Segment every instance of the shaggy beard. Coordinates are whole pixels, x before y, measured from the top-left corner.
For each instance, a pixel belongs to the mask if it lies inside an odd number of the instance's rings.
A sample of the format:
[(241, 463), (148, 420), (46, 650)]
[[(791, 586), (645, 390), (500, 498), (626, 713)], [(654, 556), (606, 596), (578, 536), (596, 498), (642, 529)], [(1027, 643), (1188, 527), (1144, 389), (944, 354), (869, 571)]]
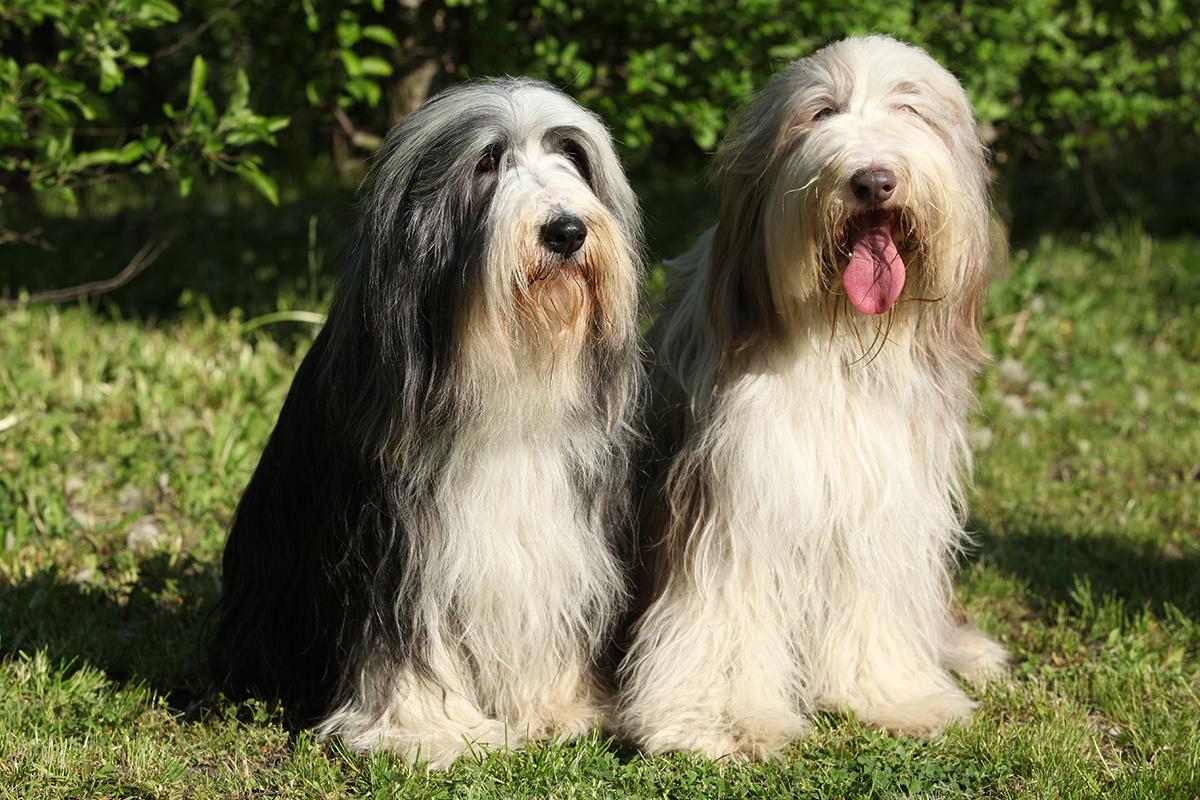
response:
[(464, 340), (464, 363), (473, 374), (499, 379), (525, 368), (576, 384), (587, 379), (587, 366), (607, 351), (635, 348), (637, 308), (636, 249), (609, 215), (594, 206), (585, 218), (589, 236), (581, 250), (565, 258), (542, 247), (533, 232), (533, 224), (516, 225), (516, 238), (493, 242), (485, 255), (485, 273), (494, 277), (466, 317)]
[[(859, 344), (859, 360), (869, 361), (880, 353), (895, 325), (909, 304), (941, 303), (949, 306), (973, 302), (982, 285), (976, 286), (976, 270), (962, 267), (974, 257), (965, 249), (978, 243), (978, 224), (967, 216), (973, 209), (954, 206), (953, 195), (966, 191), (935, 169), (930, 176), (913, 170), (898, 170), (897, 181), (905, 188), (903, 201), (880, 209), (866, 208), (844, 197), (848, 171), (844, 166), (814, 165), (801, 156), (793, 168), (785, 171), (772, 183), (767, 206), (778, 205), (787, 211), (768, 217), (770, 227), (764, 230), (765, 266), (781, 327), (811, 324), (813, 315), (819, 315), (833, 337), (844, 331)], [(867, 315), (856, 313), (842, 284), (852, 253), (852, 233), (863, 218), (884, 215), (893, 241), (906, 270), (903, 288), (895, 302), (882, 314)], [(815, 171), (817, 176), (796, 187), (790, 185), (793, 173)]]

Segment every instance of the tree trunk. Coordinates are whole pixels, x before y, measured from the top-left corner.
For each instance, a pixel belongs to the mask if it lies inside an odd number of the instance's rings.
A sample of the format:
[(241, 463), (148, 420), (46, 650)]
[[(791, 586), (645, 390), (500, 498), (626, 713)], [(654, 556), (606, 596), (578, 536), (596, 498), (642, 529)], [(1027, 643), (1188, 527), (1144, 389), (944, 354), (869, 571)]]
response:
[(447, 30), (446, 10), (441, 3), (424, 0), (401, 0), (396, 28), (404, 34), (395, 53), (395, 77), (387, 93), (389, 108), (389, 123), (393, 125), (420, 105), (430, 96), (447, 83), (454, 66)]

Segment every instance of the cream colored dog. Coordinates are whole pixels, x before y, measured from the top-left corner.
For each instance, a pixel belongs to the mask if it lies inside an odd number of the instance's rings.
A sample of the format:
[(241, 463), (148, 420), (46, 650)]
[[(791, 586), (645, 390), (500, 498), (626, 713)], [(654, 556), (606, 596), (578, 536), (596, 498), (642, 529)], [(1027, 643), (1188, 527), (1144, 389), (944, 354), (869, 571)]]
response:
[(1003, 669), (1007, 657), (999, 645), (953, 618), (951, 567), (963, 539), (964, 489), (971, 463), (965, 428), (975, 376), (984, 359), (978, 325), (990, 257), (987, 159), (967, 97), (955, 78), (921, 50), (881, 36), (843, 40), (789, 66), (745, 109), (719, 159), (722, 199), (719, 223), (674, 264), (668, 308), (651, 335), (657, 359), (659, 457), (643, 514), (650, 575), (648, 602), (621, 670), (620, 724), (649, 753), (677, 750), (766, 758), (806, 728), (806, 713), (817, 707), (851, 710), (871, 724), (928, 736), (971, 714), (974, 704), (950, 676), (953, 670), (975, 681)]

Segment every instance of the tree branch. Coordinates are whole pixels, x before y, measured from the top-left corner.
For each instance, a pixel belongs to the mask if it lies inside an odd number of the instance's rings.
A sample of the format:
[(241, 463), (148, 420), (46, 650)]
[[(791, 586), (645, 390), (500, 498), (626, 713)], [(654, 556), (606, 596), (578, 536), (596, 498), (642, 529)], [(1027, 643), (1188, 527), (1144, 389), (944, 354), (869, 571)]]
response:
[(241, 0), (230, 0), (223, 8), (219, 9), (203, 23), (172, 44), (162, 48), (152, 54), (154, 60), (174, 53), (192, 43), (217, 22), (219, 18), (237, 6)]
[(24, 244), (37, 247), (46, 252), (56, 252), (57, 248), (41, 236), (43, 228), (39, 227), (26, 231), (16, 231), (0, 226), (0, 245), (7, 244)]
[(115, 290), (128, 283), (151, 266), (169, 245), (169, 241), (155, 242), (151, 240), (146, 242), (125, 267), (116, 275), (108, 279), (89, 282), (75, 286), (35, 293), (23, 299), (16, 300), (0, 298), (0, 308), (8, 308), (40, 304), (56, 304), (107, 293)]
[(365, 150), (372, 151), (378, 149), (383, 140), (379, 136), (356, 128), (350, 119), (341, 108), (333, 104), (331, 111), (335, 119), (347, 137), (355, 146)]

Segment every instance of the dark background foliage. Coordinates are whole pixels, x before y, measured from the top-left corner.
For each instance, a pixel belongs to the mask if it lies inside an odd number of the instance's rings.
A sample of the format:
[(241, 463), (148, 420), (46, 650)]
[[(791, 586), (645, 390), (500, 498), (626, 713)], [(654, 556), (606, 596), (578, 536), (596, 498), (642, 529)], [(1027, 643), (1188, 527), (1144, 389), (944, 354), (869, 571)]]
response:
[[(997, 208), (1018, 240), (1050, 230), (1083, 231), (1114, 218), (1137, 217), (1152, 231), (1175, 232), (1190, 226), (1200, 208), (1195, 188), (1200, 176), (1200, 4), (1195, 0), (1017, 0), (1013, 3), (867, 0), (834, 4), (780, 0), (538, 0), (522, 3), (505, 0), (358, 0), (275, 3), (211, 0), (174, 5), (166, 0), (10, 0), (0, 6), (0, 283), (14, 293), (112, 273), (148, 240), (170, 241), (170, 266), (122, 291), (123, 300), (151, 313), (172, 313), (182, 298), (201, 297), (220, 306), (262, 306), (273, 301), (280, 280), (313, 281), (310, 246), (335, 244), (352, 217), (353, 187), (385, 129), (432, 93), (459, 80), (502, 74), (530, 74), (561, 86), (608, 121), (645, 205), (654, 257), (669, 256), (712, 220), (712, 201), (703, 170), (739, 106), (782, 65), (844, 35), (883, 31), (926, 47), (965, 82), (994, 153)], [(315, 236), (308, 235), (314, 214), (322, 221)]]

